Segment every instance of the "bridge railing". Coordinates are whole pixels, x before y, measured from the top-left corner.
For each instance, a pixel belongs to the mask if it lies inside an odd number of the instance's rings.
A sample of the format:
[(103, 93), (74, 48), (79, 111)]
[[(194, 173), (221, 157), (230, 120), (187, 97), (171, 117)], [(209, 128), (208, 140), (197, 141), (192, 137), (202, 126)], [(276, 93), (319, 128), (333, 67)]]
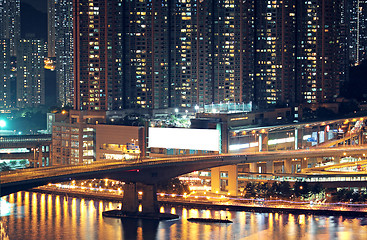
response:
[(223, 156), (219, 155), (210, 156), (182, 158), (179, 157), (167, 159), (168, 158), (154, 159), (146, 159), (134, 162), (127, 163), (123, 163), (119, 161), (108, 161), (98, 162), (91, 164), (82, 164), (63, 166), (54, 166), (46, 167), (39, 169), (32, 168), (30, 169), (21, 170), (6, 172), (2, 172), (2, 178), (0, 179), (0, 183), (14, 182), (19, 181), (49, 177), (54, 176), (59, 176), (72, 174), (84, 172), (89, 172), (106, 170), (113, 169), (117, 167), (131, 167), (135, 166), (138, 167), (168, 163), (195, 161), (207, 159), (213, 162), (213, 157), (219, 160), (223, 159)]
[(7, 143), (30, 142), (51, 141), (52, 134), (43, 134), (41, 135), (25, 135), (5, 136), (1, 136), (0, 139), (0, 143)]

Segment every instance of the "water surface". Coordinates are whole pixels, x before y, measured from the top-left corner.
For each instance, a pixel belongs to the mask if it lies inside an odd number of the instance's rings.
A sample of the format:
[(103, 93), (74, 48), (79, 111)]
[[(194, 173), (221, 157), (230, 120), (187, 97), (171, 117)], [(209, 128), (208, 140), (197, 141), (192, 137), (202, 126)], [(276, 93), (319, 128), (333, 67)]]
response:
[[(115, 240), (122, 239), (126, 240), (135, 239), (238, 239), (280, 240), (291, 239), (297, 240), (302, 239), (367, 239), (367, 218), (351, 218), (328, 216), (305, 215), (224, 211), (177, 207), (162, 207), (161, 211), (174, 213), (179, 215), (181, 219), (168, 221), (138, 220), (124, 220), (112, 218), (107, 218), (102, 216), (103, 211), (116, 208), (118, 203), (106, 201), (84, 199), (47, 194), (24, 192), (20, 192), (1, 198), (0, 239), (19, 239), (26, 240), (63, 239), (72, 240), (76, 239), (101, 240), (111, 239)], [(191, 217), (223, 218), (227, 217), (232, 220), (233, 224), (213, 223), (198, 223), (186, 221)]]

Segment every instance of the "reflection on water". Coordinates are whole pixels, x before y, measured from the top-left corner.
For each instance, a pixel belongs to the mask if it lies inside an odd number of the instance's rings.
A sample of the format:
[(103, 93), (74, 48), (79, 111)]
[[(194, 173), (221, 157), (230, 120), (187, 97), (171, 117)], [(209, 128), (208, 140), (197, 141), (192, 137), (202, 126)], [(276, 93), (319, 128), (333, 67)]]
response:
[[(329, 216), (297, 215), (289, 214), (238, 212), (205, 210), (176, 207), (161, 207), (159, 211), (179, 214), (181, 218), (177, 220), (159, 222), (152, 220), (131, 220), (108, 218), (102, 217), (102, 212), (109, 209), (115, 209), (120, 204), (105, 201), (81, 199), (47, 194), (19, 192), (5, 197), (1, 198), (0, 225), (0, 239), (115, 239), (227, 239), (259, 239), (263, 240), (274, 239), (354, 239), (365, 239), (367, 235), (367, 218), (349, 218)], [(219, 218), (228, 218), (232, 220), (233, 224), (204, 223), (188, 222), (187, 219), (192, 217)]]

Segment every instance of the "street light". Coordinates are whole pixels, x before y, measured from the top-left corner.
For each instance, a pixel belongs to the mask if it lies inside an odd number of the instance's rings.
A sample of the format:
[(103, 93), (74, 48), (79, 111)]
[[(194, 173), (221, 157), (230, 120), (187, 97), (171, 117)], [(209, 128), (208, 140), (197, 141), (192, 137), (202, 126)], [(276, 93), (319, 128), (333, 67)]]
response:
[(196, 104), (195, 107), (194, 107), (196, 111), (197, 113), (199, 109), (199, 108), (198, 104), (197, 106)]
[(0, 128), (2, 128), (6, 126), (6, 121), (4, 120), (0, 120)]

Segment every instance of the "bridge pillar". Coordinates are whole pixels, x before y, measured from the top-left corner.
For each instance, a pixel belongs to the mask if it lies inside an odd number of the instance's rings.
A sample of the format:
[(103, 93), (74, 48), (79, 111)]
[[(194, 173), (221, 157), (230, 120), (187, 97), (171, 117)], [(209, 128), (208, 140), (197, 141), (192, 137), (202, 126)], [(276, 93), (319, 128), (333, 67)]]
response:
[(43, 157), (42, 146), (41, 146), (37, 149), (39, 149), (38, 152), (38, 167), (43, 167), (42, 162), (43, 164)]
[(283, 172), (286, 173), (292, 173), (292, 161), (291, 159), (287, 159), (283, 161), (284, 167)]
[(237, 196), (238, 190), (238, 170), (237, 165), (229, 165), (231, 166), (227, 166), (228, 170), (228, 193), (232, 196)]
[(254, 173), (258, 173), (257, 163), (255, 162), (251, 163), (249, 163), (249, 172)]
[(334, 157), (334, 164), (340, 164), (340, 158), (341, 157), (338, 156)]
[(297, 150), (299, 149), (298, 144), (298, 128), (295, 128), (294, 133), (295, 142), (294, 143), (294, 149)]
[(301, 169), (309, 168), (308, 167), (308, 158), (303, 158), (301, 161)]
[(124, 186), (123, 202), (122, 209), (123, 211), (132, 212), (137, 212), (139, 203), (138, 202), (138, 198), (136, 186), (136, 183), (126, 183)]
[(159, 212), (157, 201), (157, 197), (156, 186), (154, 185), (143, 185), (142, 207), (142, 212), (157, 213)]
[(220, 181), (221, 183), (220, 176), (220, 167), (214, 167), (216, 168), (211, 168), (211, 189), (212, 193), (219, 193), (220, 191)]
[(272, 161), (267, 161), (266, 164), (266, 173), (274, 173), (274, 162)]
[[(232, 165), (228, 166), (212, 168), (211, 169), (211, 188), (212, 193), (220, 193), (223, 189), (224, 191), (224, 187), (228, 187), (227, 188), (229, 195), (233, 196), (237, 196), (238, 188), (238, 172), (237, 165)], [(222, 185), (226, 182), (222, 181), (221, 175), (222, 171), (227, 173), (227, 184), (229, 185)]]
[(259, 152), (263, 151), (262, 150), (263, 144), (262, 146), (263, 142), (263, 136), (260, 132), (258, 142), (259, 149)]

